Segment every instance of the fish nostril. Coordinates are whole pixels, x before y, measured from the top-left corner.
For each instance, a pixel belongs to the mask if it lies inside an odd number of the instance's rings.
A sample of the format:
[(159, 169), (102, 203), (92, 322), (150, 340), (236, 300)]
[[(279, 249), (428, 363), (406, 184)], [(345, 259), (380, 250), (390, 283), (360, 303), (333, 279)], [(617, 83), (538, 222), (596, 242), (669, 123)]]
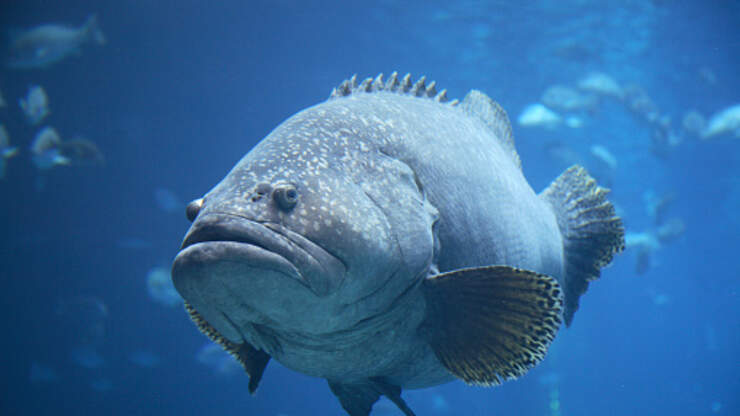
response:
[(249, 194), (249, 199), (253, 202), (257, 202), (261, 200), (264, 196), (269, 194), (272, 190), (272, 186), (268, 183), (264, 182), (259, 182), (256, 186), (253, 192)]
[(272, 196), (275, 201), (282, 210), (287, 211), (291, 210), (297, 204), (299, 195), (295, 186), (291, 184), (280, 184), (275, 186)]
[(186, 216), (189, 221), (193, 222), (197, 216), (200, 210), (203, 205), (203, 197), (198, 199), (194, 200), (189, 203), (186, 208)]

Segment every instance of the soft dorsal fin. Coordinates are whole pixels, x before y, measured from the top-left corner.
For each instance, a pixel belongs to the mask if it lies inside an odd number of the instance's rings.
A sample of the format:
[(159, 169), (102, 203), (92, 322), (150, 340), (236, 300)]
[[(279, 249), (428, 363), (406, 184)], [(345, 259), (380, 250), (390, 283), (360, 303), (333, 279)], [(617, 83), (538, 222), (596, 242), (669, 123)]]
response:
[(367, 78), (358, 84), (357, 75), (353, 75), (350, 79), (344, 81), (332, 91), (329, 100), (347, 96), (359, 93), (386, 92), (394, 92), (399, 94), (419, 97), (428, 98), (441, 103), (447, 103), (450, 105), (456, 105), (458, 100), (448, 101), (446, 90), (436, 91), (436, 82), (426, 83), (426, 77), (422, 76), (416, 82), (412, 82), (411, 75), (407, 74), (402, 78), (399, 77), (397, 72), (393, 72), (390, 76), (387, 81), (383, 81), (383, 73), (374, 78)]
[(613, 205), (607, 198), (609, 191), (599, 186), (583, 167), (576, 165), (566, 170), (557, 178), (540, 194), (541, 198), (549, 203), (553, 209), (563, 238), (565, 269), (563, 289), (565, 293), (565, 323), (570, 326), (574, 314), (579, 306), (579, 298), (587, 289), (590, 282), (599, 278), (601, 269), (609, 264), (615, 255), (625, 249), (624, 228), (621, 220), (617, 215)]
[(478, 118), (486, 124), (502, 144), (511, 154), (517, 166), (521, 169), (521, 164), (520, 159), (515, 147), (511, 125), (506, 111), (498, 104), (481, 91), (475, 90), (471, 90), (465, 97), (458, 107), (467, 113)]

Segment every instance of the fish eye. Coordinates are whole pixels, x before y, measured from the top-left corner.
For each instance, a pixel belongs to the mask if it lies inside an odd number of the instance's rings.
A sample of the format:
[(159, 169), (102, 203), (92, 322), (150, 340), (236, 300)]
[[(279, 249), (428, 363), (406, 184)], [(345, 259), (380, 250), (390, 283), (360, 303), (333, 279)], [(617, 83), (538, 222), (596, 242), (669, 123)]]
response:
[(193, 222), (197, 216), (200, 210), (203, 205), (203, 197), (198, 199), (194, 200), (189, 203), (186, 208), (186, 216), (189, 221)]
[(297, 204), (298, 200), (298, 194), (297, 190), (295, 186), (291, 184), (281, 184), (276, 186), (272, 194), (273, 198), (278, 205), (282, 210), (287, 211), (293, 208)]

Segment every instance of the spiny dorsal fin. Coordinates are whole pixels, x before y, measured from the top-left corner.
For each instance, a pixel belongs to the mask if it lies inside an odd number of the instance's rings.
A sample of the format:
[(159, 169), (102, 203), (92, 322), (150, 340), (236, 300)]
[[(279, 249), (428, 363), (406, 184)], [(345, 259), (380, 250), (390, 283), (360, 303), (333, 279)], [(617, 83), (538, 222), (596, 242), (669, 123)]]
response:
[(262, 377), (264, 371), (271, 357), (266, 353), (255, 348), (247, 342), (240, 344), (232, 342), (224, 337), (199, 314), (192, 305), (185, 301), (184, 306), (191, 319), (196, 325), (200, 331), (234, 357), (243, 367), (247, 373), (250, 379), (248, 389), (251, 395), (255, 392)]
[(517, 166), (521, 169), (521, 162), (518, 154), (516, 150), (512, 132), (512, 128), (506, 112), (501, 106), (482, 92), (477, 90), (471, 90), (465, 97), (459, 106), (463, 111), (482, 120), (492, 131), (497, 138), (511, 154)]
[(393, 72), (390, 76), (387, 81), (383, 82), (383, 74), (380, 74), (374, 78), (367, 78), (358, 84), (356, 73), (349, 79), (344, 81), (332, 91), (329, 100), (358, 93), (368, 93), (384, 91), (387, 92), (395, 92), (400, 94), (433, 99), (435, 101), (442, 103), (447, 103), (454, 106), (458, 104), (458, 100), (448, 101), (446, 90), (436, 91), (436, 82), (426, 83), (426, 77), (423, 76), (413, 83), (410, 74), (406, 74), (403, 78), (399, 79), (397, 72)]

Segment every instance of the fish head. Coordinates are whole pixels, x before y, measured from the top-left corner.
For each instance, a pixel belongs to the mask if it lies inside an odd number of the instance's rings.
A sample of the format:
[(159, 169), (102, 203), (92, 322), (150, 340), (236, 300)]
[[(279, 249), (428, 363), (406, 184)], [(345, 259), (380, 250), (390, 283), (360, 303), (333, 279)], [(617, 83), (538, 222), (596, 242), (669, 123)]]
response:
[(222, 181), (202, 198), (188, 205), (188, 217), (193, 221), (173, 265), (172, 276), (176, 290), (222, 335), (234, 342), (249, 340), (249, 330), (257, 325), (318, 334), (343, 330), (386, 309), (403, 293), (421, 281), (432, 262), (435, 241), (432, 230), (437, 213), (426, 201), (413, 172), (406, 164), (384, 153), (372, 140), (373, 130), (356, 130), (350, 117), (330, 117), (320, 106), (297, 114), (282, 124), (245, 156)]

